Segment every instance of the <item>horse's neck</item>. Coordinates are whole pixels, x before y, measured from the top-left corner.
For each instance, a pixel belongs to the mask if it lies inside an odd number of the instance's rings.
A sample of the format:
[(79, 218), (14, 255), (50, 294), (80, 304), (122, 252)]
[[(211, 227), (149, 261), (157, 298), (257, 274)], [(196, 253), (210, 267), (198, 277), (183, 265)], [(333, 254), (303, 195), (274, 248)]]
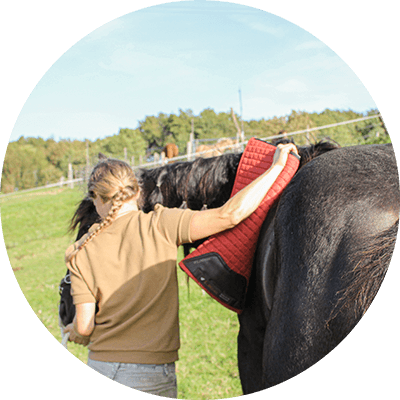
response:
[(169, 164), (154, 170), (142, 171), (138, 172), (138, 178), (142, 191), (142, 195), (140, 205), (143, 211), (147, 212), (153, 209), (156, 203), (160, 203), (168, 207), (187, 207), (191, 209), (198, 210), (205, 208), (213, 208), (218, 207), (225, 203), (229, 198), (233, 185), (237, 168), (241, 155), (239, 154), (228, 154), (220, 157), (205, 159), (199, 158), (192, 162)]
[[(142, 191), (140, 206), (143, 211), (148, 212), (152, 210), (156, 204), (160, 203), (168, 207), (186, 207), (196, 210), (204, 208), (213, 208), (221, 206), (229, 199), (235, 178), (236, 171), (242, 154), (225, 154), (219, 157), (207, 158), (199, 158), (191, 162), (185, 162), (170, 164), (151, 170), (140, 170), (136, 172)], [(337, 148), (336, 144), (325, 142), (320, 142), (314, 145), (299, 147), (301, 157), (301, 167), (314, 158), (326, 152)]]

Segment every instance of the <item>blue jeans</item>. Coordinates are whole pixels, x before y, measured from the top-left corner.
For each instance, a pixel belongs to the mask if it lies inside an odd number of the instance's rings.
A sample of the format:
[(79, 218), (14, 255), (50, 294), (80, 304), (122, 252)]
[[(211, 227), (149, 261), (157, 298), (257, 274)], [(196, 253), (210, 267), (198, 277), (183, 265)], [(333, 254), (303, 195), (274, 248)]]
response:
[(97, 361), (89, 358), (87, 365), (103, 375), (117, 382), (132, 388), (155, 395), (171, 398), (177, 398), (177, 384), (174, 363), (161, 365), (149, 364), (143, 364), (121, 363)]

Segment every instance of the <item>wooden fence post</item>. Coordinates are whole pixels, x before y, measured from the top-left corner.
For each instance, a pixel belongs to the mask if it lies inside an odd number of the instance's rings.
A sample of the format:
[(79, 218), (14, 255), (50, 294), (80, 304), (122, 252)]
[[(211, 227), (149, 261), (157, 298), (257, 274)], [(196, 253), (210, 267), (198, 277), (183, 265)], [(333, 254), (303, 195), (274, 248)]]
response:
[(72, 189), (74, 188), (74, 182), (72, 181), (73, 179), (73, 174), (72, 163), (69, 163), (68, 166), (68, 180), (69, 182), (68, 187)]

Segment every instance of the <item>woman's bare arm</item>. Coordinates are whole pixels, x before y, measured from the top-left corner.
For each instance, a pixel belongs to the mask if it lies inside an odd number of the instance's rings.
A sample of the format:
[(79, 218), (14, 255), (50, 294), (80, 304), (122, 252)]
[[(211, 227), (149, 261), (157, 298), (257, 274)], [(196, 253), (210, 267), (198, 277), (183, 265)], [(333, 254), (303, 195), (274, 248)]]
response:
[(76, 311), (73, 323), (69, 324), (64, 330), (64, 333), (70, 333), (70, 337), (69, 340), (79, 344), (86, 345), (89, 343), (90, 337), (94, 329), (95, 325), (95, 315), (96, 303), (83, 303), (76, 305)]
[(284, 145), (279, 145), (274, 155), (273, 163), (269, 169), (227, 201), (224, 205), (219, 208), (201, 211), (195, 214), (191, 220), (190, 231), (191, 240), (194, 241), (205, 238), (235, 226), (252, 214), (258, 207), (286, 164), (288, 156), (291, 151), (298, 154), (295, 144), (286, 144)]

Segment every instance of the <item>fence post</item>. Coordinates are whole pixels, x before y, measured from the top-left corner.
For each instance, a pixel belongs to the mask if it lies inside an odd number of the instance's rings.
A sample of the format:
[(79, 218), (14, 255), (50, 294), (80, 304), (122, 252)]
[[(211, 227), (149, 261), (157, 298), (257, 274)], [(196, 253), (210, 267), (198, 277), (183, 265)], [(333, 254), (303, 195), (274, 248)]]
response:
[(187, 160), (190, 161), (192, 160), (193, 148), (192, 149), (193, 145), (193, 143), (194, 142), (191, 141), (187, 142)]
[(68, 178), (69, 184), (68, 182), (68, 187), (72, 189), (74, 188), (73, 175), (72, 163), (69, 163), (68, 166)]
[(192, 119), (191, 122), (191, 127), (190, 140), (187, 145), (187, 160), (190, 161), (193, 159), (194, 159), (194, 154), (196, 146), (195, 147), (194, 134), (194, 119)]
[(89, 141), (90, 140), (86, 139), (86, 160), (85, 177), (85, 181), (88, 182), (89, 180), (90, 169), (89, 154)]

